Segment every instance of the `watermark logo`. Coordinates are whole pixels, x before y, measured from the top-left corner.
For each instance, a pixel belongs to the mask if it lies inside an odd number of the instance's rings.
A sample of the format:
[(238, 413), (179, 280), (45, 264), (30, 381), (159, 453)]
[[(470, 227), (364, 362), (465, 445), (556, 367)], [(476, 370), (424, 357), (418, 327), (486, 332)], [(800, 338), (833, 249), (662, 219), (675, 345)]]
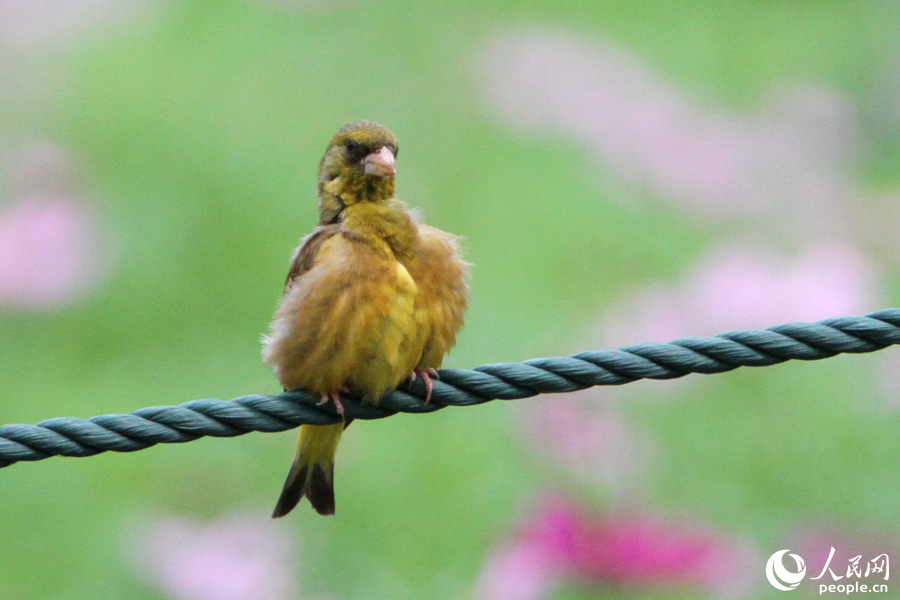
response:
[(783, 563), (783, 556), (790, 551), (786, 549), (774, 553), (768, 560), (766, 566), (766, 576), (770, 584), (777, 589), (784, 591), (789, 591), (795, 589), (800, 583), (806, 575), (806, 568), (804, 560), (798, 555), (792, 553), (788, 555), (795, 560), (797, 571), (793, 572), (786, 569)]
[[(819, 595), (829, 592), (848, 594), (859, 592), (887, 592), (887, 585), (864, 583), (858, 580), (872, 576), (885, 581), (889, 581), (889, 558), (887, 554), (881, 554), (866, 562), (861, 563), (862, 555), (849, 558), (845, 572), (839, 567), (837, 573), (831, 566), (836, 548), (832, 547), (827, 560), (818, 576), (808, 578), (812, 580), (821, 580), (828, 573), (832, 581), (841, 583), (819, 583)], [(807, 571), (804, 558), (785, 549), (776, 552), (768, 559), (765, 570), (766, 578), (773, 587), (782, 591), (795, 590), (806, 576)], [(791, 570), (784, 565), (784, 557), (787, 553), (792, 558), (797, 570)], [(852, 582), (852, 578), (858, 581)]]

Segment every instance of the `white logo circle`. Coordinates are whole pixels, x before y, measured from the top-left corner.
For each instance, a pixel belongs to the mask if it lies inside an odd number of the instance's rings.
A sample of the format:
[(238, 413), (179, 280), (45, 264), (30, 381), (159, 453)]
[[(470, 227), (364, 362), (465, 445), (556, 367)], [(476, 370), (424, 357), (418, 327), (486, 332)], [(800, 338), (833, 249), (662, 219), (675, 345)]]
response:
[[(770, 584), (777, 589), (784, 591), (794, 590), (805, 576), (806, 572), (806, 567), (804, 561), (799, 555), (791, 553), (790, 556), (795, 560), (797, 568), (797, 572), (788, 571), (784, 566), (782, 561), (783, 556), (790, 551), (786, 549), (774, 553), (768, 560), (766, 566), (766, 576)], [(788, 585), (781, 584), (783, 582)]]

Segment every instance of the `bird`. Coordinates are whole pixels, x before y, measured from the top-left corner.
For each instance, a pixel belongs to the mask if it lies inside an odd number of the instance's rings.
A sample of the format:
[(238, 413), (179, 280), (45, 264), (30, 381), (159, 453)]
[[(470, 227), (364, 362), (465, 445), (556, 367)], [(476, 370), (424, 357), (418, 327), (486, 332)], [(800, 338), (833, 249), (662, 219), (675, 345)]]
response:
[[(340, 392), (347, 392), (365, 402), (377, 404), (382, 397), (407, 381), (422, 378), (428, 402), (444, 356), (455, 344), (468, 305), (470, 269), (460, 250), (461, 238), (425, 224), (419, 215), (396, 197), (398, 140), (390, 131), (370, 121), (353, 121), (340, 128), (330, 141), (319, 164), (317, 185), (319, 222), (294, 253), (282, 295), (267, 335), (263, 336), (263, 357), (285, 390), (305, 390), (321, 398), (320, 404), (331, 402), (343, 417)], [(348, 419), (330, 425), (301, 425), (297, 450), (272, 516), (276, 519), (289, 513), (305, 496), (318, 514), (334, 515), (334, 457)]]

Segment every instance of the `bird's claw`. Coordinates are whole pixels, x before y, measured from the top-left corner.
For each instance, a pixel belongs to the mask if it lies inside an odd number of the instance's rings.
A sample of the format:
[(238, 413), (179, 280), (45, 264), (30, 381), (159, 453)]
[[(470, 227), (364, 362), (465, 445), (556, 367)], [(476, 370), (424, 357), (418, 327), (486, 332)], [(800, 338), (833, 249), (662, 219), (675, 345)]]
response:
[(339, 415), (344, 415), (344, 408), (341, 401), (339, 392), (333, 391), (329, 392), (323, 393), (321, 398), (317, 405), (325, 404), (330, 401), (334, 403), (336, 409)]
[(414, 369), (409, 378), (410, 382), (415, 381), (417, 377), (422, 377), (426, 390), (426, 394), (425, 403), (428, 404), (432, 395), (433, 385), (432, 378), (438, 379), (440, 378), (438, 373), (435, 368), (421, 369)]

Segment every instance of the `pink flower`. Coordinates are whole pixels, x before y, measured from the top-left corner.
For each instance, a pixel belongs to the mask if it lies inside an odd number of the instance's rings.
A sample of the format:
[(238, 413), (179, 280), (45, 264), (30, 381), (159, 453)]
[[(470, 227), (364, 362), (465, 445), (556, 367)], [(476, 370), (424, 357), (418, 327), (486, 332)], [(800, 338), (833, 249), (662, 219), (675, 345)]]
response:
[(477, 600), (539, 600), (550, 597), (554, 589), (562, 582), (565, 569), (564, 565), (557, 563), (541, 540), (522, 539), (497, 547), (487, 560), (476, 584), (474, 595)]
[(773, 98), (763, 110), (745, 114), (709, 109), (668, 81), (629, 51), (598, 40), (590, 40), (554, 30), (518, 30), (497, 35), (485, 50), (484, 79), (489, 105), (515, 130), (561, 132), (586, 145), (609, 168), (704, 216), (751, 217), (789, 228), (792, 235), (820, 236), (822, 232), (844, 227), (844, 204), (854, 188), (849, 173), (858, 135), (854, 115), (837, 93), (820, 86), (798, 86)]
[(42, 308), (62, 305), (75, 301), (95, 286), (110, 264), (109, 258), (101, 250), (98, 219), (91, 206), (76, 194), (70, 161), (64, 150), (49, 143), (33, 143), (22, 148), (15, 154), (8, 168), (10, 184), (6, 203), (0, 202), (0, 304), (20, 308)]
[(62, 41), (68, 41), (79, 33), (94, 26), (112, 21), (117, 17), (129, 17), (150, 3), (150, 0), (0, 0), (0, 44), (23, 47), (33, 47), (53, 44)]
[(185, 518), (169, 517), (145, 522), (133, 531), (131, 552), (136, 570), (143, 578), (176, 600), (288, 600), (293, 598), (294, 577), (292, 567), (296, 562), (296, 551), (284, 528), (272, 521), (255, 514), (250, 515), (236, 514), (205, 523)]
[(0, 304), (18, 307), (47, 307), (65, 304), (79, 297), (95, 284), (98, 274), (95, 219), (83, 205), (71, 198), (48, 195), (36, 195), (21, 199), (14, 205), (0, 212)]
[(528, 516), (511, 540), (497, 548), (488, 559), (476, 586), (476, 598), (498, 600), (536, 600), (549, 597), (554, 587), (566, 580), (580, 581), (635, 588), (658, 588), (691, 587), (733, 597), (743, 595), (751, 585), (747, 575), (756, 564), (755, 555), (746, 544), (702, 526), (671, 523), (653, 515), (626, 513), (597, 516), (586, 515), (566, 500), (558, 499), (547, 502)]
[(663, 342), (690, 335), (712, 335), (739, 328), (762, 328), (792, 320), (813, 321), (833, 316), (861, 314), (876, 309), (879, 292), (877, 268), (853, 245), (831, 241), (808, 246), (792, 259), (785, 259), (762, 245), (723, 245), (709, 253), (685, 278), (682, 284), (670, 287), (655, 285), (634, 291), (620, 299), (601, 321), (601, 343), (618, 346), (638, 342)]
[(581, 481), (590, 484), (600, 484), (616, 495), (626, 494), (640, 484), (643, 465), (649, 464), (653, 450), (652, 440), (627, 422), (617, 403), (598, 400), (595, 390), (542, 399), (540, 407), (528, 405), (522, 407), (523, 425), (521, 432), (524, 444), (530, 449), (535, 450), (536, 457), (557, 469), (561, 467)]

